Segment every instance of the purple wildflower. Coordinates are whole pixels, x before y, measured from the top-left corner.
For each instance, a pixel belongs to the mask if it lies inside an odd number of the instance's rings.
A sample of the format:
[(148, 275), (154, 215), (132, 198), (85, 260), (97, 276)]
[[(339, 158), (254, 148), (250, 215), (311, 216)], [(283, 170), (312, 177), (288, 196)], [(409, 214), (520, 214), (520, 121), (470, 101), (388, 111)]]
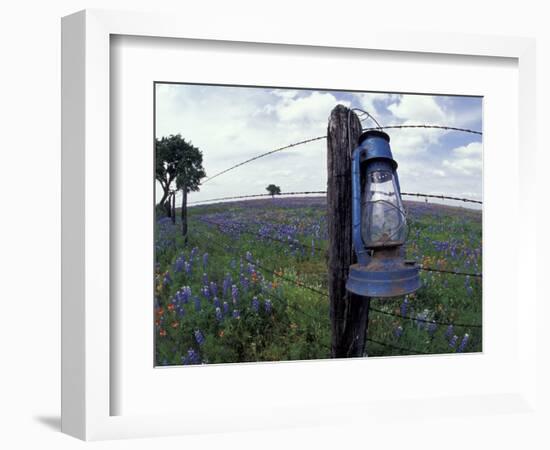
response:
[(408, 297), (405, 297), (402, 303), (400, 308), (400, 312), (402, 316), (406, 316), (408, 311), (409, 301), (408, 302)]
[(264, 308), (266, 313), (271, 313), (272, 309), (272, 304), (270, 300), (268, 299), (266, 299), (264, 303)]
[(454, 328), (452, 324), (447, 327), (445, 334), (446, 339), (449, 340), (453, 334), (454, 330)]
[(208, 285), (208, 275), (205, 273), (203, 273), (203, 285)]
[(469, 339), (469, 334), (465, 333), (463, 337), (459, 346), (457, 350), (457, 352), (463, 352), (465, 349), (468, 343)]
[(210, 290), (208, 286), (206, 284), (201, 290), (201, 292), (206, 299), (209, 299), (210, 297)]
[(431, 338), (432, 337), (433, 337), (437, 329), (437, 324), (434, 322), (430, 322), (427, 327), (427, 330)]
[(238, 293), (239, 295), (238, 289), (236, 285), (234, 285), (233, 284), (231, 293), (232, 295), (233, 303), (236, 304), (238, 303)]
[(217, 284), (214, 282), (210, 282), (210, 291), (213, 296), (217, 296), (218, 290)]
[(198, 352), (191, 348), (188, 351), (187, 355), (184, 357), (182, 357), (182, 365), (200, 364), (201, 361), (200, 356)]
[(201, 346), (204, 344), (205, 340), (204, 336), (200, 330), (198, 328), (196, 331), (195, 329), (194, 336), (196, 341), (199, 346)]
[(449, 342), (449, 347), (454, 348), (455, 348), (456, 344), (457, 344), (458, 336), (456, 335), (454, 335)]
[(195, 296), (194, 299), (195, 307), (195, 311), (197, 311), (197, 312), (201, 310), (201, 302), (199, 297), (197, 296)]
[(255, 295), (252, 300), (251, 306), (254, 311), (257, 312), (259, 311), (259, 302), (257, 297)]
[(215, 307), (219, 307), (221, 306), (220, 301), (217, 297), (214, 297), (213, 299), (213, 303)]
[(220, 307), (216, 307), (215, 311), (215, 315), (218, 322), (221, 322), (223, 317)]
[(236, 319), (240, 319), (240, 313), (238, 309), (234, 309), (232, 315), (232, 317)]
[(223, 311), (224, 315), (227, 315), (229, 312), (229, 306), (227, 302), (225, 300), (223, 303)]

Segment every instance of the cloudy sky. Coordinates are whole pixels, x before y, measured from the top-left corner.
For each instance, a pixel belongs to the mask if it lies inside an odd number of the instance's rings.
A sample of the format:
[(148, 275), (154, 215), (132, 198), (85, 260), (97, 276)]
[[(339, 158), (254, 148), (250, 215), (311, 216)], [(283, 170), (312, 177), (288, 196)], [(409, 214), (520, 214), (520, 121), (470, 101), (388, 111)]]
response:
[[(325, 135), (330, 112), (337, 103), (366, 110), (376, 118), (381, 125), (430, 124), (482, 130), (482, 99), (478, 97), (437, 96), (402, 94), (364, 93), (337, 91), (302, 90), (174, 84), (156, 84), (156, 136), (160, 137), (178, 133), (203, 151), (205, 170), (209, 176), (258, 154), (305, 139)], [(398, 170), (402, 191), (457, 196), (482, 200), (482, 144), (480, 135), (435, 129), (389, 129), (392, 152), (399, 165)], [(189, 202), (225, 196), (266, 193), (265, 187), (272, 183), (280, 186), (283, 192), (326, 189), (326, 141), (322, 140), (289, 149), (247, 164), (204, 184), (199, 191), (189, 194)], [(364, 127), (373, 126), (373, 122), (363, 121)]]

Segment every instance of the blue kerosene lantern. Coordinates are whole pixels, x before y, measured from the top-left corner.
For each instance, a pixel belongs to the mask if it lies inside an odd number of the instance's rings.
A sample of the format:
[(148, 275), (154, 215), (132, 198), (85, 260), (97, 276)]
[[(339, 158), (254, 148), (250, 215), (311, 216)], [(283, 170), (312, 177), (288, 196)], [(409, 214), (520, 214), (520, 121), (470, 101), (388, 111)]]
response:
[(405, 260), (403, 246), (407, 236), (407, 226), (397, 173), (397, 162), (393, 159), (389, 143), (391, 138), (385, 133), (375, 129), (362, 134), (359, 139), (359, 145), (352, 153), (352, 237), (354, 250), (357, 256), (357, 263), (350, 266), (346, 289), (358, 295), (370, 297), (391, 297), (404, 295), (416, 291), (420, 286), (419, 269), (415, 262)]

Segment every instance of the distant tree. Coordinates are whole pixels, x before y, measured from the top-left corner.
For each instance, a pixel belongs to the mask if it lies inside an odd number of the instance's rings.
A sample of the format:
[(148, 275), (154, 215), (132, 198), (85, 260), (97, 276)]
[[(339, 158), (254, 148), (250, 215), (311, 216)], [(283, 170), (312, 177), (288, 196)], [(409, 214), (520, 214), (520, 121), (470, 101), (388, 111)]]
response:
[(281, 193), (281, 191), (280, 187), (273, 184), (271, 184), (267, 186), (266, 189), (272, 196), (273, 199), (275, 195), (280, 195)]

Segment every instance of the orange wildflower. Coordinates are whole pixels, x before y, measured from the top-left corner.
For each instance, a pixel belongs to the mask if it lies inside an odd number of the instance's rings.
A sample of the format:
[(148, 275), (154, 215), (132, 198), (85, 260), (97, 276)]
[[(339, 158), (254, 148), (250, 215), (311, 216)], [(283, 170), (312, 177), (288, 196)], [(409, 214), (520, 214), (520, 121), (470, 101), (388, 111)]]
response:
[(179, 324), (179, 322), (177, 321), (173, 321), (170, 325), (171, 327), (175, 329), (176, 328), (178, 328)]
[(165, 337), (167, 333), (165, 329), (160, 329), (159, 333), (161, 337)]
[(175, 305), (171, 303), (167, 306), (167, 309), (172, 312), (173, 311), (175, 310)]

